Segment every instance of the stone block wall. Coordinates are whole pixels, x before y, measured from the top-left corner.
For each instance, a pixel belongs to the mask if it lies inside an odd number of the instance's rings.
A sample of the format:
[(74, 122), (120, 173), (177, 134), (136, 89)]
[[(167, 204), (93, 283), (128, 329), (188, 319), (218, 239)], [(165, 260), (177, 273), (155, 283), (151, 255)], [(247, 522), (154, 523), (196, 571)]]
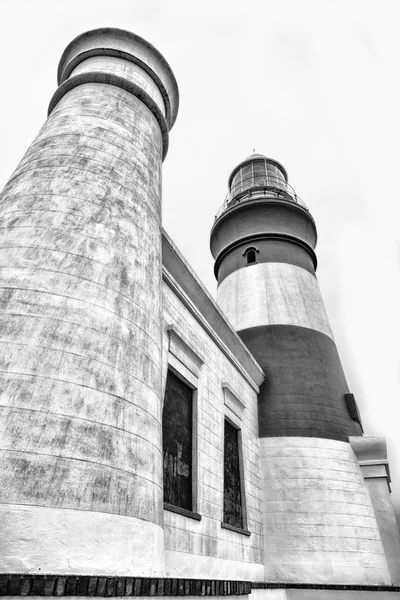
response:
[[(258, 580), (263, 579), (262, 537), (257, 408), (257, 395), (256, 386), (252, 387), (243, 374), (209, 336), (199, 322), (165, 282), (163, 292), (163, 344), (164, 354), (163, 375), (165, 381), (168, 364), (195, 388), (195, 424), (196, 451), (195, 470), (195, 510), (201, 517), (200, 521), (168, 510), (164, 510), (166, 576), (227, 578), (234, 573), (237, 579)], [(243, 470), (242, 477), (246, 533), (222, 528), (223, 512), (223, 476), (224, 422), (226, 416), (240, 431)]]

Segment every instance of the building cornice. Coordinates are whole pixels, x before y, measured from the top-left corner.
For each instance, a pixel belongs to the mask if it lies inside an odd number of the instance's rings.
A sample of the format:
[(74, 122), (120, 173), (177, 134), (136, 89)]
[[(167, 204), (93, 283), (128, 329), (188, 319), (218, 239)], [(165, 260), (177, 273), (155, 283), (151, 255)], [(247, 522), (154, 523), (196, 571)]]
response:
[(228, 321), (222, 312), (165, 231), (163, 231), (162, 247), (163, 263), (163, 279), (223, 353), (258, 394), (259, 387), (264, 379), (264, 372)]

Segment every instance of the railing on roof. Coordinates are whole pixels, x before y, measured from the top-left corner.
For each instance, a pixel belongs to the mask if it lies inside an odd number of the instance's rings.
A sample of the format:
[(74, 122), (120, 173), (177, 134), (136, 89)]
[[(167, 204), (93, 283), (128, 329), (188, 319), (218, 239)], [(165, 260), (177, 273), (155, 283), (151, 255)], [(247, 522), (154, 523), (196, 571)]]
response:
[(227, 210), (237, 205), (252, 200), (268, 198), (286, 201), (297, 204), (308, 211), (306, 204), (297, 195), (294, 189), (282, 178), (268, 174), (262, 177), (251, 174), (250, 176), (243, 178), (232, 186), (225, 199), (223, 204), (215, 215), (216, 220)]

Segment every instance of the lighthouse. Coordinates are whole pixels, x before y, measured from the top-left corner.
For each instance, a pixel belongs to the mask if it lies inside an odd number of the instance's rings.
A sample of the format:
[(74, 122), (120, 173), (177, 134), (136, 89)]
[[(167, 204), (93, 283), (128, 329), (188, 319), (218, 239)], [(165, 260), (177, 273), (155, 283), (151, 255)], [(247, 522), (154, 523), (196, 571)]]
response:
[(317, 258), (315, 252), (317, 237), (316, 224), (309, 210), (289, 184), (286, 170), (279, 162), (259, 154), (253, 154), (235, 167), (228, 180), (229, 192), (211, 230), (211, 249), (215, 262), (215, 273), (218, 283), (217, 302), (263, 369), (266, 376), (258, 397), (258, 409), (264, 545), (265, 581), (387, 584), (390, 580), (384, 548), (385, 540), (379, 529), (370, 494), (355, 449), (364, 443), (362, 423), (356, 401), (347, 384), (316, 277)]
[(240, 163), (229, 177), (229, 192), (210, 233), (219, 295), (217, 304), (161, 225), (161, 171), (179, 104), (178, 86), (170, 67), (158, 50), (136, 34), (113, 28), (101, 28), (81, 34), (68, 45), (59, 63), (58, 86), (50, 103), (48, 118), (0, 194), (2, 241), (0, 249), (0, 530), (0, 596), (116, 597), (212, 597), (241, 596), (255, 600), (347, 597), (348, 592), (375, 594), (400, 591), (400, 542), (390, 497), (390, 475), (384, 438), (365, 436), (355, 397), (347, 384), (316, 278), (316, 226), (311, 213), (289, 184), (287, 172), (279, 162), (256, 153)]
[(178, 106), (178, 89), (173, 73), (163, 56), (149, 43), (131, 32), (105, 27), (79, 35), (67, 47), (59, 64), (57, 89), (50, 103), (48, 118), (1, 194), (3, 249), (0, 272), (2, 305), (1, 319), (2, 441), (0, 520), (2, 531), (1, 571), (8, 573), (143, 574), (156, 576), (164, 574), (161, 409), (162, 404), (161, 339), (161, 167), (168, 145), (168, 133), (175, 120)]

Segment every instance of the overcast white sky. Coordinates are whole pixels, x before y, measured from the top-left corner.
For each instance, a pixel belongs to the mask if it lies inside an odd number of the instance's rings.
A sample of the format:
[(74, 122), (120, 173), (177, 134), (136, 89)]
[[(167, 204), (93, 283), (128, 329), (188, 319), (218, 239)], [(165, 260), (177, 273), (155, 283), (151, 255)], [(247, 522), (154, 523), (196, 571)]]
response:
[(318, 276), (351, 391), (356, 395), (363, 417), (365, 434), (387, 437), (393, 484), (393, 499), (400, 511), (400, 442), (399, 425), (400, 371), (400, 221), (398, 171), (400, 132), (400, 75), (399, 0), (248, 0), (240, 2), (233, 0), (67, 0), (1, 0), (0, 63), (1, 67), (0, 122), (1, 149), (0, 184), (2, 188), (46, 118), (47, 105), (56, 87), (56, 68), (63, 49), (80, 32), (104, 25), (128, 29), (147, 39), (165, 55), (177, 78), (181, 94), (180, 113), (170, 137), (170, 149), (164, 165), (164, 226), (212, 294), (216, 295), (208, 237), (215, 213), (224, 200), (230, 170), (254, 150), (280, 160), (289, 172), (289, 180), (311, 211), (319, 228)]

